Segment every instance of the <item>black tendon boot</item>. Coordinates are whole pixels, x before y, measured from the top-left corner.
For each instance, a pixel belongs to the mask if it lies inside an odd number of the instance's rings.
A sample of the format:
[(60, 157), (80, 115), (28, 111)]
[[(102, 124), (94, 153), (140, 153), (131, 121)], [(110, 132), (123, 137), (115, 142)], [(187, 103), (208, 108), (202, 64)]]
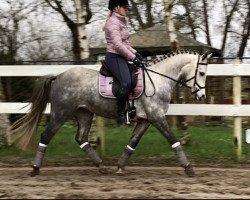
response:
[(128, 93), (121, 87), (122, 88), (118, 91), (117, 96), (117, 123), (120, 125), (125, 124), (129, 125), (130, 123), (129, 115), (127, 111), (125, 110), (127, 98), (128, 98)]

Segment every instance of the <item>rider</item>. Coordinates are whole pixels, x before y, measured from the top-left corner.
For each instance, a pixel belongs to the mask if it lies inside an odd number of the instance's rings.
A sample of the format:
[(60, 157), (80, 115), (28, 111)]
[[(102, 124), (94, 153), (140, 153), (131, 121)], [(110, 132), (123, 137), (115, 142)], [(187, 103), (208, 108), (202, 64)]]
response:
[(127, 14), (129, 5), (128, 0), (109, 0), (108, 8), (110, 12), (109, 18), (108, 18), (104, 27), (106, 42), (107, 40), (107, 50), (105, 58), (105, 61), (113, 75), (117, 79), (120, 84), (120, 88), (117, 94), (117, 120), (118, 124), (128, 124), (130, 123), (125, 109), (127, 100), (129, 95), (131, 84), (131, 79), (128, 65), (128, 61), (133, 61), (134, 65), (140, 66), (142, 63), (142, 57), (135, 49), (130, 46), (128, 39), (129, 39), (128, 22)]

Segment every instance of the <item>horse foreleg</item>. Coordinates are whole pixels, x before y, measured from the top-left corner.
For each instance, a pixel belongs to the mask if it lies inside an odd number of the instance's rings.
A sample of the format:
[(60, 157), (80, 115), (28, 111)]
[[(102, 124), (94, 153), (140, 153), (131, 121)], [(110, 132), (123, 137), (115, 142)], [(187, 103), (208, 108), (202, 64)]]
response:
[(84, 142), (84, 143), (80, 145), (80, 147), (93, 162), (96, 167), (98, 167), (99, 172), (103, 174), (107, 174), (111, 173), (108, 169), (103, 163), (101, 159), (94, 149), (92, 147), (88, 142)]
[(194, 172), (192, 167), (184, 152), (180, 143), (176, 138), (172, 132), (170, 130), (167, 122), (165, 118), (163, 119), (164, 118), (156, 120), (155, 119), (152, 123), (162, 134), (167, 140), (171, 146), (175, 153), (178, 161), (183, 168), (185, 169), (185, 173), (189, 176), (194, 176)]
[(191, 164), (188, 160), (184, 152), (180, 143), (181, 142), (176, 142), (176, 143), (172, 145), (172, 147), (177, 157), (177, 159), (182, 167), (185, 169), (185, 173), (189, 176), (190, 176), (190, 177), (195, 175)]
[(78, 143), (80, 146), (80, 147), (93, 162), (95, 166), (99, 168), (99, 172), (102, 173), (109, 173), (107, 169), (103, 164), (101, 159), (99, 156), (89, 143), (88, 140), (88, 136), (91, 126), (94, 114), (84, 109), (79, 109), (76, 116), (78, 124), (78, 130), (75, 139)]
[(139, 120), (136, 125), (133, 132), (132, 136), (130, 139), (129, 143), (126, 147), (122, 155), (118, 161), (118, 169), (116, 173), (119, 175), (123, 175), (125, 170), (125, 166), (126, 166), (129, 160), (129, 159), (134, 151), (141, 138), (145, 132), (148, 128), (150, 124), (147, 120)]

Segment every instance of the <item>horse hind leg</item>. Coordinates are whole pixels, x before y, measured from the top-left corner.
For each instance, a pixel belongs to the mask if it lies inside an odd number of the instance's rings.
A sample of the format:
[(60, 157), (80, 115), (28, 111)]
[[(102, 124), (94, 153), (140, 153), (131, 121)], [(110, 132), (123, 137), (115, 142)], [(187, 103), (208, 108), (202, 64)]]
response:
[(75, 139), (80, 146), (80, 147), (93, 162), (95, 166), (99, 168), (99, 172), (104, 174), (109, 173), (110, 173), (106, 167), (103, 164), (102, 160), (93, 148), (89, 143), (88, 141), (88, 137), (92, 122), (94, 114), (86, 109), (80, 108), (77, 112), (76, 117), (78, 125), (78, 128), (77, 133)]
[(118, 168), (116, 174), (120, 175), (124, 175), (125, 173), (125, 166), (127, 165), (130, 158), (139, 142), (141, 138), (150, 125), (150, 122), (142, 119), (138, 121), (133, 131), (133, 133), (130, 139), (129, 143), (124, 150), (124, 151), (121, 157), (119, 158), (118, 163)]
[(40, 174), (40, 169), (42, 165), (43, 160), (47, 146), (53, 137), (56, 133), (61, 127), (65, 122), (67, 118), (65, 114), (64, 117), (55, 117), (55, 115), (51, 115), (50, 121), (49, 122), (45, 130), (41, 135), (40, 143), (39, 144), (37, 149), (35, 158), (33, 166), (33, 170), (30, 174), (32, 177)]

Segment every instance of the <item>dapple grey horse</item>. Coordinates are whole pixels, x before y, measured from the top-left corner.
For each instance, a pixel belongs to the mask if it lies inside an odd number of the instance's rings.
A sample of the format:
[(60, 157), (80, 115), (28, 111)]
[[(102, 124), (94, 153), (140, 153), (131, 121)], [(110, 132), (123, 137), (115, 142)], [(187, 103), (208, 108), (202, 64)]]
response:
[[(17, 133), (24, 132), (23, 136), (19, 142), (19, 147), (24, 148), (24, 144), (29, 143), (34, 136), (43, 113), (49, 101), (51, 104), (51, 112), (49, 122), (45, 130), (41, 135), (40, 142), (36, 154), (32, 172), (32, 176), (38, 175), (42, 164), (46, 148), (52, 138), (63, 124), (70, 119), (75, 118), (78, 124), (78, 130), (75, 138), (81, 148), (99, 169), (99, 171), (105, 173), (107, 169), (103, 164), (101, 159), (88, 142), (88, 136), (94, 114), (107, 118), (116, 118), (116, 100), (102, 97), (99, 93), (98, 88), (98, 71), (93, 70), (80, 67), (74, 67), (56, 76), (45, 77), (40, 87), (35, 89), (31, 100), (31, 110), (22, 118), (12, 126), (12, 133)], [(187, 158), (182, 148), (180, 143), (171, 131), (166, 120), (166, 114), (168, 110), (172, 92), (177, 83), (181, 83), (190, 89), (197, 100), (201, 100), (205, 98), (205, 84), (208, 58), (212, 55), (206, 53), (201, 55), (191, 52), (178, 52), (167, 56), (145, 67), (145, 92), (134, 102), (137, 110), (136, 115), (137, 122), (133, 131), (132, 136), (118, 162), (118, 168), (116, 173), (123, 174), (129, 159), (143, 135), (151, 124), (158, 129), (167, 140), (172, 148), (180, 165), (188, 176), (193, 176), (194, 172), (191, 164)]]

